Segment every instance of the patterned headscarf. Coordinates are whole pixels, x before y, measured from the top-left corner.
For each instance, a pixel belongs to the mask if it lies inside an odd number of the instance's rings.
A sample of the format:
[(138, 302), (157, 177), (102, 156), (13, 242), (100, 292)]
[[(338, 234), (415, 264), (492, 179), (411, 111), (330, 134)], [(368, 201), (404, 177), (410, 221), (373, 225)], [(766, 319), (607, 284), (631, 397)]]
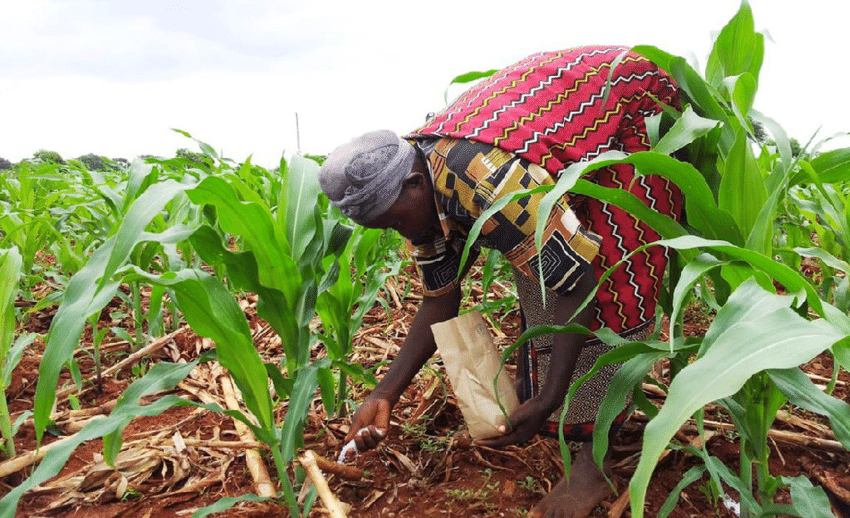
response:
[(338, 147), (330, 153), (320, 170), (319, 181), (322, 189), (335, 206), (357, 223), (367, 224), (386, 211), (398, 198), (404, 179), (410, 174), (415, 158), (415, 151), (412, 145), (390, 130), (379, 130), (364, 134)]

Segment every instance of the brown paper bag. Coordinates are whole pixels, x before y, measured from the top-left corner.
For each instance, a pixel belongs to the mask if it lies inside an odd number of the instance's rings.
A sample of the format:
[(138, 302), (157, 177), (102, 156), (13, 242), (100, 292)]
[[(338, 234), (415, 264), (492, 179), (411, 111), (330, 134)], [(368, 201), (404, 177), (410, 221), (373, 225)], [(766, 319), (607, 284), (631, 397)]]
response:
[[(481, 439), (500, 435), (498, 428), (506, 423), (505, 416), (499, 406), (500, 400), (508, 416), (520, 405), (510, 375), (503, 368), (500, 373), (501, 359), (481, 314), (476, 310), (447, 321), (435, 324), (431, 326), (438, 349), (442, 357), (455, 395), (468, 426), (471, 436), (476, 439)], [(499, 400), (494, 391), (494, 380), (499, 373), (497, 387)]]

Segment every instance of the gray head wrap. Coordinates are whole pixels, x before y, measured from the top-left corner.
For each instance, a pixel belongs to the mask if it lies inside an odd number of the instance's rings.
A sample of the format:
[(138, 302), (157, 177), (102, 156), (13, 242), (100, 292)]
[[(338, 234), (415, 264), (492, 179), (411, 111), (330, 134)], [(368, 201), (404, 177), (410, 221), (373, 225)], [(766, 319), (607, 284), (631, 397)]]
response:
[(319, 181), (322, 189), (334, 205), (338, 207), (343, 213), (359, 223), (367, 223), (383, 213), (397, 200), (404, 180), (410, 173), (415, 159), (415, 151), (412, 145), (389, 130), (379, 130), (364, 134), (338, 147), (330, 153), (320, 170)]

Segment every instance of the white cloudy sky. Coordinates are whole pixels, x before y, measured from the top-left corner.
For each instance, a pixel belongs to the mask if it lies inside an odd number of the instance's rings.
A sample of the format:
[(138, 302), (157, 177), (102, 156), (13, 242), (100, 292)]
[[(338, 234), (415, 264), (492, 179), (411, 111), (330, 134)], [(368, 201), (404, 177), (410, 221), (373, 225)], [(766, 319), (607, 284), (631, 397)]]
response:
[[(405, 133), (423, 121), (426, 113), (443, 107), (443, 92), (451, 78), (463, 72), (503, 67), (530, 53), (587, 44), (650, 44), (679, 55), (692, 55), (704, 64), (713, 31), (719, 30), (737, 10), (740, 0), (657, 0), (447, 1), (321, 0), (197, 0), (0, 0), (0, 156), (17, 162), (39, 149), (54, 149), (67, 158), (89, 153), (129, 158), (142, 154), (170, 155), (179, 147), (196, 148), (193, 142), (169, 130), (180, 127), (238, 161), (252, 154), (256, 163), (268, 166), (297, 148), (295, 113), (300, 120), (300, 145), (302, 152), (324, 154), (356, 134), (382, 127)], [(789, 133), (804, 142), (821, 126), (821, 137), (850, 129), (846, 94), (850, 70), (845, 64), (850, 3), (845, 0), (751, 0), (757, 28), (770, 34), (756, 108), (776, 119)]]

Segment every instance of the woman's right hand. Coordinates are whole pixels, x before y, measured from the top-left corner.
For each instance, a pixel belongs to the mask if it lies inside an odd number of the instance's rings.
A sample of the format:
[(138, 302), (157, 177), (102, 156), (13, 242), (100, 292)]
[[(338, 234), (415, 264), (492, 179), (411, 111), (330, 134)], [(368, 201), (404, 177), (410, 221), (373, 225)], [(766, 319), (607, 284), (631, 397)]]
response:
[(380, 396), (370, 395), (362, 404), (354, 415), (349, 433), (345, 439), (346, 443), (354, 438), (358, 451), (364, 451), (375, 448), (381, 440), (385, 438), (388, 432), (390, 415), (393, 406), (389, 400)]

